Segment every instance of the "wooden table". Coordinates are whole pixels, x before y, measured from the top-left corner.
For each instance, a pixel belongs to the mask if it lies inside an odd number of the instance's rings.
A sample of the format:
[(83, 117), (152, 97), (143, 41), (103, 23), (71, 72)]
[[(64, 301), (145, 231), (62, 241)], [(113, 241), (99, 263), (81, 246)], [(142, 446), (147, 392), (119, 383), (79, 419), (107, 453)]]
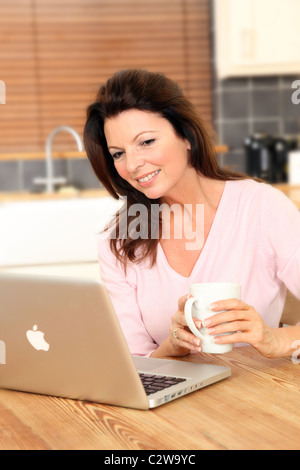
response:
[(232, 377), (153, 410), (141, 411), (97, 404), (22, 393), (4, 390), (0, 390), (0, 449), (45, 449), (164, 450), (233, 449), (300, 449), (300, 364), (294, 364), (290, 358), (273, 360), (262, 358), (252, 347), (238, 348), (225, 355), (191, 355), (186, 359), (198, 362), (208, 362), (232, 367)]

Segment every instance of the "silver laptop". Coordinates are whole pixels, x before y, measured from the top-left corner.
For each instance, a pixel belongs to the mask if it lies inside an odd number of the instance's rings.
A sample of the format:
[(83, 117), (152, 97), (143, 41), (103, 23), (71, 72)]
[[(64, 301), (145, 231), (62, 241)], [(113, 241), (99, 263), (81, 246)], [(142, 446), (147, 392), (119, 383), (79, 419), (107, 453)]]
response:
[(231, 369), (227, 367), (170, 360), (147, 358), (131, 355), (104, 285), (102, 281), (2, 273), (0, 277), (0, 388), (43, 394), (140, 409), (149, 409), (163, 404), (231, 376)]

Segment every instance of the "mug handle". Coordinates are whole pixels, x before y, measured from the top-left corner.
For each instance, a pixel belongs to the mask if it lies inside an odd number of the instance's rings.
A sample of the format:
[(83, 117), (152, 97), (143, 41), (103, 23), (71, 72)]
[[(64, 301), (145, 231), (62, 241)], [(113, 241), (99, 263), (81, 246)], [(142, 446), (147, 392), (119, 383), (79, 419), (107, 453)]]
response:
[(196, 336), (202, 339), (203, 340), (205, 340), (205, 336), (197, 329), (192, 318), (192, 307), (194, 303), (197, 299), (193, 297), (191, 297), (186, 301), (184, 311), (187, 324), (190, 329), (194, 334)]

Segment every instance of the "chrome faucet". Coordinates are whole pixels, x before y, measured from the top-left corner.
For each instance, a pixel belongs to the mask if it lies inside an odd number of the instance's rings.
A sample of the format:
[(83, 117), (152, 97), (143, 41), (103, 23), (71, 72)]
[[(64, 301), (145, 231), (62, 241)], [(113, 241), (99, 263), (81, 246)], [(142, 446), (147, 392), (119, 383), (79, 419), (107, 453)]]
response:
[(52, 146), (54, 138), (58, 133), (63, 132), (68, 132), (73, 135), (77, 143), (78, 149), (79, 151), (83, 151), (83, 145), (80, 137), (78, 133), (74, 129), (69, 126), (60, 126), (52, 130), (47, 139), (46, 146), (46, 178), (42, 178), (38, 177), (34, 179), (34, 184), (40, 185), (41, 184), (45, 184), (47, 193), (53, 192), (55, 184), (65, 184), (67, 181), (65, 177), (54, 177), (53, 172), (53, 165)]

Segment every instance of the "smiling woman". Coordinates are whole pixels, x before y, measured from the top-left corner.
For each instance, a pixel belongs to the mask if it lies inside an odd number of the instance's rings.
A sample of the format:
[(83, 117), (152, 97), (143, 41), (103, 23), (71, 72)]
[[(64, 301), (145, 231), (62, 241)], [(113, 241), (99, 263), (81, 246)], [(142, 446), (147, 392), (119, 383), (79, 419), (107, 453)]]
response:
[[(162, 196), (173, 198), (178, 188), (185, 192), (187, 187), (192, 187), (198, 174), (220, 181), (244, 178), (242, 175), (222, 169), (218, 165), (214, 146), (203, 121), (192, 104), (186, 97), (178, 84), (161, 73), (153, 73), (146, 70), (127, 69), (117, 72), (101, 87), (95, 101), (88, 109), (84, 135), (85, 146), (89, 160), (98, 178), (115, 199), (126, 195), (128, 212), (132, 204), (140, 203), (146, 206), (149, 217), (143, 223), (148, 225), (151, 234), (151, 204), (160, 203)], [(111, 247), (118, 259), (126, 264), (126, 260), (142, 260), (146, 257), (155, 262), (158, 239), (127, 239), (111, 240)], [(184, 175), (179, 187), (175, 183)], [(159, 172), (152, 178), (152, 172)], [(128, 224), (134, 219), (128, 217)]]
[[(263, 183), (219, 167), (212, 142), (202, 120), (177, 84), (163, 75), (142, 70), (122, 70), (111, 77), (100, 89), (95, 102), (89, 107), (84, 135), (87, 153), (96, 174), (113, 197), (127, 200), (112, 225), (99, 237), (98, 252), (102, 278), (106, 285), (132, 354), (160, 357), (185, 355), (192, 351), (201, 351), (201, 340), (188, 329), (184, 313), (189, 285), (196, 283), (231, 282), (242, 286), (242, 299), (219, 299), (210, 306), (212, 313), (208, 330), (214, 342), (224, 346), (229, 343), (250, 344), (266, 357), (292, 356), (300, 334), (300, 327), (278, 328), (287, 288), (300, 299), (300, 219), (298, 210), (282, 193)], [(153, 220), (153, 207), (167, 205), (171, 231), (164, 237), (163, 217)], [(181, 216), (187, 213), (191, 230), (182, 230), (176, 237), (177, 221), (171, 208), (176, 207)], [(195, 238), (199, 233), (201, 243), (188, 243), (190, 232)], [(202, 210), (203, 217), (196, 217), (199, 206)], [(203, 326), (199, 320), (194, 323), (198, 330)], [(185, 228), (187, 219), (183, 216), (180, 221)], [(138, 205), (140, 210), (133, 211)]]
[[(191, 176), (191, 169), (188, 165), (188, 152), (191, 148), (189, 141), (178, 136), (169, 122), (159, 114), (136, 109), (131, 109), (122, 112), (116, 116), (105, 119), (104, 130), (109, 149), (113, 158), (116, 172), (134, 188), (141, 192), (151, 199), (165, 199), (167, 194), (171, 198), (173, 191), (177, 192), (186, 186)], [(116, 150), (116, 145), (112, 145), (117, 136), (118, 141), (122, 143), (117, 148), (123, 148), (121, 152)]]

